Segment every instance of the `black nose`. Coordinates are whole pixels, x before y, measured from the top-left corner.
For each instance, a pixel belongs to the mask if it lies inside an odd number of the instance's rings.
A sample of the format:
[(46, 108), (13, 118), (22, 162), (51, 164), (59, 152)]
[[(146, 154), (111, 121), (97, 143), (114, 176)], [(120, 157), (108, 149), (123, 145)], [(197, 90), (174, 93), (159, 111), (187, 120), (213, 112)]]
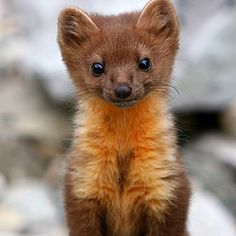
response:
[(116, 97), (118, 98), (125, 99), (129, 97), (132, 93), (132, 88), (128, 86), (124, 85), (117, 87), (114, 91)]

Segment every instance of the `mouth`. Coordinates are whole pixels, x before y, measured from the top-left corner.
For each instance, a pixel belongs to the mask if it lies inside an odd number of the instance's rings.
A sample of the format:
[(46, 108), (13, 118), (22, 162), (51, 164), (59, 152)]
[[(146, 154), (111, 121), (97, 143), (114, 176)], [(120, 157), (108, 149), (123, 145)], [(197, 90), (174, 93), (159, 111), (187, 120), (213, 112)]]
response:
[(136, 104), (137, 100), (131, 100), (131, 101), (113, 102), (113, 104), (120, 108), (127, 108), (132, 106)]

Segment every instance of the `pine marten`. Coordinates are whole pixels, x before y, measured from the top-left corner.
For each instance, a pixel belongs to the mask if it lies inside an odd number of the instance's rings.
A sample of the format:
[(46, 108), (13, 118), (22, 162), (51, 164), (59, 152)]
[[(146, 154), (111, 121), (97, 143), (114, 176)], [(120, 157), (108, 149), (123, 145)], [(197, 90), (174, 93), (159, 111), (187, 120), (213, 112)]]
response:
[(143, 11), (113, 16), (106, 16), (94, 14), (89, 15), (76, 7), (67, 8), (60, 13), (58, 24), (58, 40), (63, 59), (78, 91), (78, 109), (75, 121), (75, 129), (72, 147), (68, 161), (65, 179), (65, 207), (70, 236), (187, 236), (186, 223), (190, 193), (189, 183), (177, 150), (176, 137), (172, 116), (168, 104), (171, 72), (179, 43), (179, 25), (175, 10), (170, 0), (152, 0), (144, 7)]

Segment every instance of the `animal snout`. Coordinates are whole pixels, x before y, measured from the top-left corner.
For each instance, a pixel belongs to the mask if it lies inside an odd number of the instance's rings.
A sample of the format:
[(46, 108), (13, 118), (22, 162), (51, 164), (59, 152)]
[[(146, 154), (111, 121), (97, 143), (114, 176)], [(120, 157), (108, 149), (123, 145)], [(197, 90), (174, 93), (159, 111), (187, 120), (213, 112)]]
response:
[(122, 86), (117, 86), (119, 87), (115, 88), (114, 93), (117, 98), (121, 99), (125, 99), (131, 96), (132, 92), (132, 88), (130, 86), (126, 85), (120, 85)]

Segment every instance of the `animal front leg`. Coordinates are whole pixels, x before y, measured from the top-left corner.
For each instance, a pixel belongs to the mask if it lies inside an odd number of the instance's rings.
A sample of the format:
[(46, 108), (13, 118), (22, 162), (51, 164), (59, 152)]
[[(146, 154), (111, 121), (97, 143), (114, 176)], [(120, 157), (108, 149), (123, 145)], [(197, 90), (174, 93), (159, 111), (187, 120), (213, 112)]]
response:
[(69, 235), (72, 236), (101, 236), (105, 235), (105, 214), (103, 210), (99, 204), (95, 201), (91, 200), (77, 200), (71, 205), (67, 203), (66, 209), (67, 221), (69, 229)]
[(148, 223), (147, 226), (145, 236), (188, 236), (188, 235), (185, 230), (185, 223), (181, 222), (178, 223), (182, 223), (179, 225), (172, 222), (170, 223), (169, 224), (168, 220), (165, 222), (161, 222), (156, 219), (152, 218), (147, 218)]
[(169, 207), (163, 214), (161, 219), (157, 217), (156, 217), (154, 213), (146, 216), (145, 219), (145, 236), (189, 236), (186, 232), (187, 207), (185, 200), (182, 199), (178, 202), (172, 202)]
[(188, 212), (188, 207), (190, 194), (190, 190), (188, 181), (184, 175), (180, 176), (179, 187), (175, 190), (174, 195), (175, 196), (172, 201), (170, 201), (168, 206), (162, 213), (161, 217), (157, 217), (155, 213), (150, 210), (148, 215), (146, 215), (145, 220), (145, 229), (146, 231), (145, 236), (188, 236), (186, 229), (187, 216)]
[(73, 195), (70, 184), (66, 183), (65, 188), (65, 206), (67, 222), (69, 230), (69, 236), (101, 236), (106, 235), (105, 210), (98, 201), (94, 200), (84, 199), (80, 199)]

